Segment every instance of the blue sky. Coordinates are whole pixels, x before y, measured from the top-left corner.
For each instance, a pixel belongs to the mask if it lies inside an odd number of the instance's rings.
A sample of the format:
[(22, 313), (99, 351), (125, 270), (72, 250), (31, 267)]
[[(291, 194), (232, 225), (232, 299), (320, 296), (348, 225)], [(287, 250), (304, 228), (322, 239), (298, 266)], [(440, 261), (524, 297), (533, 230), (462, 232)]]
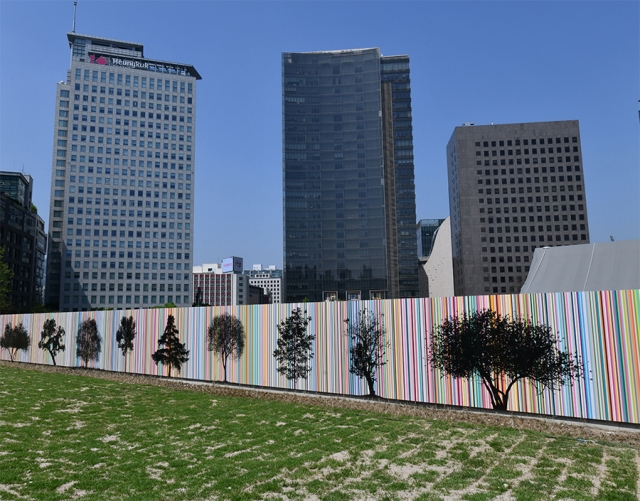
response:
[[(143, 43), (147, 57), (193, 64), (203, 77), (197, 91), (195, 238), (194, 264), (219, 261), (230, 254), (245, 258), (245, 267), (254, 263), (282, 265), (281, 52), (380, 47), (383, 55), (408, 54), (411, 60), (417, 211), (418, 219), (445, 217), (449, 214), (445, 148), (454, 127), (468, 121), (479, 124), (578, 119), (580, 123), (591, 242), (640, 238), (640, 207), (639, 128), (640, 10), (638, 2), (483, 2), (408, 2), (326, 1), (322, 2), (106, 1), (79, 0), (76, 32)], [(0, 170), (24, 170), (35, 178), (35, 202), (46, 221), (48, 214), (56, 82), (65, 80), (70, 54), (65, 34), (72, 28), (73, 1), (0, 1)]]

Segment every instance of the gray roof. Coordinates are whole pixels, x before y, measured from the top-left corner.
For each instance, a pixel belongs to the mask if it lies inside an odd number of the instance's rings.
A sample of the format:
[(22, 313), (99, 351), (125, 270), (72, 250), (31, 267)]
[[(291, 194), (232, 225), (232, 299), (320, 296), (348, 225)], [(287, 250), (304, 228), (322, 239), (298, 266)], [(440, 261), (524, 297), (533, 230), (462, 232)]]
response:
[(619, 290), (640, 289), (640, 240), (623, 241), (553, 247), (537, 248), (534, 253), (528, 277), (521, 290), (523, 294), (535, 293), (610, 290)]

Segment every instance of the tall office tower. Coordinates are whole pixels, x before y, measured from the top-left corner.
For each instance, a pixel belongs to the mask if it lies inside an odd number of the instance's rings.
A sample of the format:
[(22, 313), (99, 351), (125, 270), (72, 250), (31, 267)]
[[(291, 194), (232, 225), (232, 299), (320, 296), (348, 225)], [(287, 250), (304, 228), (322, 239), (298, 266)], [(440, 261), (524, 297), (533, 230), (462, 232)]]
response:
[(382, 57), (378, 48), (369, 49), (300, 53), (283, 53), (283, 121), (284, 277), (286, 302), (411, 297), (418, 296), (418, 273), (411, 107), (411, 95), (408, 56)]
[(141, 44), (70, 33), (68, 38), (71, 49), (71, 64), (66, 80), (57, 84), (54, 137), (46, 295), (45, 303), (57, 306), (62, 311), (77, 311), (100, 307), (119, 308), (139, 308), (172, 302), (180, 306), (192, 304), (190, 287), (192, 267), (196, 81), (201, 78), (193, 66), (145, 58)]
[(38, 215), (36, 206), (32, 203), (33, 180), (31, 176), (16, 172), (0, 171), (0, 247), (4, 247), (4, 261), (9, 267), (13, 274), (8, 293), (9, 311), (20, 312), (42, 304), (44, 287), (44, 270), (46, 246), (46, 236), (43, 219)]
[(518, 293), (527, 277), (534, 248), (589, 243), (589, 237), (579, 125), (577, 120), (567, 121), (456, 127), (447, 146), (447, 157), (455, 295), (478, 295), (490, 293)]

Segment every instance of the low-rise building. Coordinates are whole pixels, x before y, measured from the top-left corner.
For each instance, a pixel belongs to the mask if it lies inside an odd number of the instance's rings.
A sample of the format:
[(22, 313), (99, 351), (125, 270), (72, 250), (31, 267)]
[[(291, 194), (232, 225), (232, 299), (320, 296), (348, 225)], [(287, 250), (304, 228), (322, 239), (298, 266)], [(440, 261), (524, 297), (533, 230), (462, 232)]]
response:
[(423, 219), (418, 224), (417, 230), (420, 267), (419, 279), (420, 293), (421, 297), (447, 297), (454, 296), (453, 268), (450, 217), (444, 219)]
[(193, 267), (193, 279), (194, 305), (203, 304), (215, 306), (236, 305), (261, 304), (265, 302), (264, 294), (258, 288), (252, 289), (250, 282), (250, 277), (242, 273), (242, 258), (234, 257), (225, 259), (220, 263), (211, 263)]
[(273, 303), (277, 304), (281, 303), (282, 271), (281, 269), (277, 269), (275, 265), (270, 265), (266, 268), (263, 269), (262, 265), (258, 264), (254, 264), (252, 270), (244, 270), (244, 274), (250, 277), (249, 284), (262, 288), (269, 298), (269, 303)]

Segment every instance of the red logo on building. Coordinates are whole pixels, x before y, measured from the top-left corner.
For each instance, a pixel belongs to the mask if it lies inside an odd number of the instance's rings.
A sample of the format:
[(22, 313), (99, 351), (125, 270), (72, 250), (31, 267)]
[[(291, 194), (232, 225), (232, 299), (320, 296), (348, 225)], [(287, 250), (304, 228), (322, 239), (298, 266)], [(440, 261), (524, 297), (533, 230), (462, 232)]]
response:
[(90, 62), (93, 63), (101, 65), (105, 65), (108, 63), (107, 59), (102, 56), (99, 56), (97, 59), (95, 55), (90, 55)]

